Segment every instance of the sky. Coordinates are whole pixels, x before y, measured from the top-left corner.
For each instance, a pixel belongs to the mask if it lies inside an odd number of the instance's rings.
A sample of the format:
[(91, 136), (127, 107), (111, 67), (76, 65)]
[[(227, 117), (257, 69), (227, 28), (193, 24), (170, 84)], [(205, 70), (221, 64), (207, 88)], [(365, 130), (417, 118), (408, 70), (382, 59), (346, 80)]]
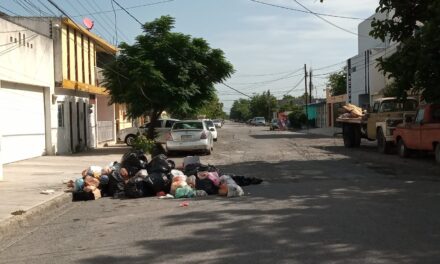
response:
[[(304, 94), (304, 65), (313, 70), (314, 96), (324, 97), (328, 73), (343, 69), (347, 59), (357, 54), (358, 37), (356, 33), (358, 24), (364, 19), (372, 15), (378, 5), (378, 0), (326, 0), (322, 3), (318, 0), (144, 0), (116, 0), (141, 22), (147, 22), (164, 15), (170, 15), (176, 19), (175, 31), (206, 39), (212, 48), (218, 48), (224, 51), (227, 60), (233, 64), (235, 72), (225, 83), (247, 95), (251, 96), (268, 90), (280, 100), (285, 94), (297, 96)], [(112, 10), (112, 0), (52, 0), (79, 23), (86, 17), (94, 21), (95, 27), (91, 30), (113, 44), (123, 41), (133, 43), (136, 36), (142, 33), (138, 23), (115, 4), (117, 29), (115, 31), (115, 16)], [(60, 12), (53, 8), (47, 0), (0, 0), (0, 11), (10, 14), (28, 15), (60, 15)], [(219, 83), (216, 87), (219, 98), (224, 104), (224, 112), (229, 112), (234, 100), (247, 97)], [(316, 13), (359, 18), (352, 19), (321, 16), (335, 25), (330, 24), (313, 14), (289, 9), (304, 10), (305, 7)], [(262, 3), (287, 7), (283, 8), (267, 5)]]

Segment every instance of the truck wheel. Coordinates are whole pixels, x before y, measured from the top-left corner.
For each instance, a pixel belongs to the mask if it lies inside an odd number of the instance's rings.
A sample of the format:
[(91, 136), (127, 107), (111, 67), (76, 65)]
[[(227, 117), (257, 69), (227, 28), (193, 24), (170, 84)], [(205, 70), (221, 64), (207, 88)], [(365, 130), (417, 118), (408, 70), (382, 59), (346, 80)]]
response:
[(343, 135), (344, 147), (349, 148), (353, 148), (355, 144), (355, 130), (353, 126), (351, 125), (344, 125), (343, 130)]
[(378, 151), (381, 153), (385, 154), (389, 154), (391, 151), (391, 144), (388, 142), (387, 142), (385, 137), (381, 128), (380, 128), (377, 133), (377, 143)]
[(409, 155), (409, 150), (405, 145), (403, 140), (401, 139), (400, 138), (397, 144), (397, 149), (398, 153), (401, 158), (407, 158)]
[(437, 164), (440, 164), (440, 143), (437, 143), (435, 150), (435, 157)]
[(354, 132), (354, 142), (353, 147), (357, 148), (360, 147), (361, 141), (361, 128), (357, 126), (353, 128)]

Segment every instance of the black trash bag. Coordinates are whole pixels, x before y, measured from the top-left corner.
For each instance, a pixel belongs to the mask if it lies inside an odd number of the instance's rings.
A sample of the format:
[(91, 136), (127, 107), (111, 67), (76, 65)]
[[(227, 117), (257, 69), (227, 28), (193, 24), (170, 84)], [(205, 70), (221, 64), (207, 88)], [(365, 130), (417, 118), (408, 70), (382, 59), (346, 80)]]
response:
[(148, 162), (147, 158), (143, 152), (138, 150), (133, 150), (124, 154), (121, 160), (121, 164), (120, 167), (126, 169), (128, 173), (129, 177), (133, 177), (138, 171), (142, 169), (146, 169)]
[(73, 192), (72, 195), (72, 201), (82, 201), (95, 200), (95, 198), (93, 192), (77, 191), (79, 192)]
[(125, 186), (124, 180), (120, 175), (118, 171), (113, 171), (109, 176), (109, 180), (107, 188), (107, 196), (113, 196), (111, 197), (118, 196), (122, 193), (124, 192)]
[(152, 159), (148, 165), (147, 169), (149, 174), (152, 173), (166, 173), (166, 174), (170, 172), (172, 168), (172, 166), (167, 159), (167, 157), (163, 154), (159, 154), (161, 155), (158, 155), (153, 158)]
[(126, 184), (125, 185), (124, 192), (126, 197), (129, 198), (137, 198), (144, 197), (145, 195), (145, 188), (146, 190), (145, 184), (144, 177), (140, 176), (136, 176), (131, 178), (130, 178)]
[(191, 163), (193, 164), (189, 164), (184, 167), (184, 174), (188, 176), (195, 175), (193, 176), (197, 176), (197, 172), (199, 171), (199, 167), (202, 165), (198, 163)]
[(148, 197), (149, 196), (154, 196), (159, 192), (169, 192), (171, 182), (169, 176), (167, 176), (167, 174), (159, 172), (154, 172), (150, 174), (144, 179), (145, 185), (145, 191)]
[(230, 175), (233, 180), (237, 183), (237, 185), (242, 186), (255, 185), (260, 184), (264, 181), (262, 179), (254, 177), (249, 177), (237, 175), (231, 174), (227, 174), (225, 175)]
[(196, 177), (196, 189), (199, 190), (203, 190), (209, 195), (218, 194), (218, 189), (220, 189), (216, 186), (214, 184), (211, 180), (207, 178), (203, 179), (198, 179), (200, 178)]

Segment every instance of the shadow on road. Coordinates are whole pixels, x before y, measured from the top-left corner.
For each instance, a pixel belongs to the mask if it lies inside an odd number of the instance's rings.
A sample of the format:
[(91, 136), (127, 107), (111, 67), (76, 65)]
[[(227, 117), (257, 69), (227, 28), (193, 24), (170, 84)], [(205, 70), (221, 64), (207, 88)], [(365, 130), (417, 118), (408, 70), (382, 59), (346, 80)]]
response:
[[(121, 245), (117, 251), (124, 251), (131, 247), (139, 248), (139, 254), (118, 256), (103, 255), (82, 260), (81, 263), (267, 263), (440, 263), (440, 253), (437, 247), (440, 243), (439, 216), (440, 198), (437, 184), (412, 183), (400, 178), (373, 170), (350, 158), (342, 159), (291, 161), (272, 163), (259, 161), (239, 163), (218, 167), (225, 172), (229, 171), (248, 176), (262, 177), (270, 183), (244, 188), (248, 196), (234, 199), (212, 199), (213, 210), (199, 210), (193, 207), (186, 210), (174, 210), (160, 218), (162, 230), (175, 230), (170, 239), (170, 232), (163, 231), (166, 237), (147, 238), (128, 245)], [(191, 236), (183, 235), (177, 230), (191, 230)], [(148, 223), (139, 224), (139, 228), (148, 228)]]

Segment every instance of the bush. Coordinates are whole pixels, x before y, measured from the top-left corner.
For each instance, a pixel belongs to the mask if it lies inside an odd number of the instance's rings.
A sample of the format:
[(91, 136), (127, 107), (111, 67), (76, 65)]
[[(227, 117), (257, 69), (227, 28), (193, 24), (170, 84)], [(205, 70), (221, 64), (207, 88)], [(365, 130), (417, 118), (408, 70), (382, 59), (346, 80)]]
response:
[(296, 110), (294, 111), (288, 115), (288, 117), (290, 124), (293, 128), (302, 128), (302, 126), (306, 124), (307, 120), (307, 116), (305, 114), (302, 110)]
[(152, 153), (153, 150), (155, 146), (155, 141), (153, 140), (148, 139), (145, 135), (138, 135), (133, 141), (132, 145), (133, 149), (142, 151), (145, 153)]

